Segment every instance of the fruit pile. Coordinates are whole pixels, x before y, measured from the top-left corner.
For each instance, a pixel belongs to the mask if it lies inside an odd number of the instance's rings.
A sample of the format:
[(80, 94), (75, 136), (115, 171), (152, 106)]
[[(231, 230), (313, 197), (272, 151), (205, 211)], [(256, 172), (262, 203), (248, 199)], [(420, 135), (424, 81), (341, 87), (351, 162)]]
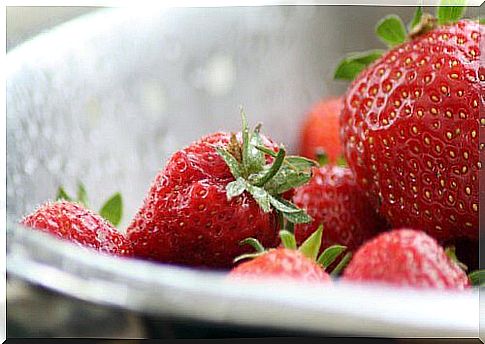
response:
[(250, 128), (242, 111), (242, 131), (237, 133), (217, 132), (203, 137), (173, 154), (154, 179), (142, 205), (127, 228), (126, 235), (116, 230), (121, 218), (121, 194), (114, 195), (97, 214), (88, 209), (85, 187), (79, 185), (77, 200), (73, 200), (61, 187), (57, 201), (46, 203), (21, 221), (24, 226), (37, 229), (105, 253), (166, 263), (227, 271), (230, 280), (272, 277), (309, 283), (331, 283), (336, 279), (422, 288), (465, 289), (481, 282), (482, 271), (467, 273), (478, 268), (478, 172), (481, 167), (480, 156), (479, 129), (485, 126), (485, 118), (479, 118), (485, 103), (485, 71), (481, 65), (479, 44), (485, 27), (476, 20), (461, 19), (464, 7), (438, 7), (436, 18), (418, 8), (407, 30), (400, 18), (390, 15), (379, 22), (375, 31), (390, 50), (374, 50), (348, 56), (337, 67), (334, 77), (352, 81), (344, 95), (321, 100), (309, 113), (302, 129), (300, 156), (289, 155), (286, 148), (262, 134), (261, 125)]

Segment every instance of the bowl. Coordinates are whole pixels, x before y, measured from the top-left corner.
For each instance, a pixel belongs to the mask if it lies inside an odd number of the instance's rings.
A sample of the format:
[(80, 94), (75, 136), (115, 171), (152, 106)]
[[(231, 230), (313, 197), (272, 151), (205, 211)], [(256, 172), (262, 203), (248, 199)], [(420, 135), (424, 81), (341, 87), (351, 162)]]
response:
[[(341, 94), (347, 85), (332, 80), (332, 72), (339, 58), (345, 53), (379, 46), (371, 24), (392, 10), (384, 7), (348, 6), (260, 6), (256, 7), (140, 8), (103, 9), (71, 21), (38, 36), (7, 53), (7, 271), (9, 280), (17, 280), (29, 286), (43, 288), (58, 298), (77, 300), (108, 310), (124, 311), (146, 316), (196, 320), (226, 326), (247, 326), (276, 331), (291, 330), (299, 333), (385, 336), (478, 337), (478, 291), (459, 293), (439, 291), (423, 291), (341, 283), (323, 288), (272, 283), (228, 283), (223, 273), (106, 256), (17, 225), (19, 219), (41, 203), (53, 198), (60, 184), (73, 191), (79, 179), (85, 184), (93, 207), (98, 209), (102, 200), (117, 190), (123, 192), (125, 207), (123, 229), (140, 205), (152, 179), (171, 153), (204, 134), (223, 129), (236, 130), (239, 126), (239, 105), (244, 107), (251, 122), (263, 121), (265, 133), (296, 151), (299, 127), (307, 109), (322, 96)], [(412, 8), (393, 8), (392, 12), (411, 17)]]

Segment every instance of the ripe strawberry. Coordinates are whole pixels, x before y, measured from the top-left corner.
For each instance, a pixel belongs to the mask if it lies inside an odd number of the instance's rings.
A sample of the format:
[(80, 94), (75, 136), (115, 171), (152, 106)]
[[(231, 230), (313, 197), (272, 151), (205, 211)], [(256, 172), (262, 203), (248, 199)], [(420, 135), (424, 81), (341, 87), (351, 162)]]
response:
[[(347, 91), (341, 118), (341, 133), (346, 160), (357, 178), (357, 182), (364, 188), (373, 203), (395, 228), (403, 227), (420, 228), (440, 240), (454, 239), (459, 237), (478, 238), (478, 170), (480, 166), (478, 148), (479, 120), (485, 124), (485, 120), (479, 118), (479, 109), (485, 105), (485, 98), (481, 89), (485, 76), (483, 68), (479, 66), (480, 53), (479, 44), (484, 27), (477, 22), (469, 20), (438, 26), (430, 15), (423, 15), (422, 20), (411, 33), (412, 38), (404, 43), (405, 31), (397, 45), (361, 72)], [(348, 59), (340, 67), (337, 74), (343, 74), (343, 68), (348, 70), (356, 60)], [(384, 20), (387, 26), (396, 24), (397, 16)], [(453, 13), (440, 10), (439, 22), (447, 22), (442, 13)]]
[[(232, 269), (229, 275), (230, 279), (246, 279), (279, 278), (290, 280), (304, 282), (331, 282), (330, 275), (324, 271), (345, 249), (345, 247), (336, 245), (328, 249), (317, 259), (322, 235), (322, 226), (316, 231), (297, 249), (294, 235), (285, 230), (280, 232), (281, 240), (284, 246), (266, 251), (258, 241), (251, 238), (242, 242), (250, 244), (257, 250), (257, 253), (244, 255), (235, 260), (249, 258), (255, 259), (243, 263)], [(343, 266), (341, 265), (338, 270), (334, 270), (331, 274), (336, 274)]]
[(243, 130), (241, 134), (216, 133), (202, 138), (189, 146), (173, 154), (162, 171), (158, 173), (141, 208), (128, 228), (128, 235), (134, 246), (135, 254), (140, 257), (170, 263), (221, 268), (232, 266), (235, 257), (244, 253), (246, 249), (237, 245), (242, 239), (252, 236), (269, 246), (276, 245), (279, 226), (278, 213), (288, 221), (295, 222), (306, 222), (311, 220), (304, 212), (279, 196), (285, 192), (306, 182), (311, 176), (311, 168), (314, 162), (298, 157), (286, 157), (284, 148), (277, 146), (259, 133), (259, 127), (250, 132), (243, 115)]
[(467, 276), (459, 266), (446, 255), (444, 250), (434, 239), (423, 232), (409, 229), (401, 229), (383, 233), (363, 245), (356, 253), (343, 273), (343, 280), (387, 283), (399, 286), (406, 286), (422, 288), (461, 289), (469, 288), (470, 284)]
[(263, 255), (248, 262), (242, 264), (233, 269), (230, 273), (231, 278), (260, 278), (275, 277), (310, 282), (327, 282), (331, 281), (330, 275), (324, 271), (321, 267), (298, 251), (285, 248), (276, 248)]
[(312, 159), (317, 159), (324, 154), (330, 163), (336, 163), (343, 153), (340, 139), (339, 128), (339, 119), (340, 113), (343, 103), (342, 97), (324, 99), (315, 105), (308, 114), (302, 129), (300, 140), (300, 151), (301, 155)]
[(319, 168), (314, 168), (313, 178), (306, 184), (296, 189), (293, 201), (297, 206), (305, 210), (313, 219), (312, 223), (295, 225), (295, 234), (297, 242), (301, 243), (317, 229), (319, 225), (323, 223), (325, 234), (322, 239), (322, 250), (336, 243), (347, 246), (350, 251), (357, 249), (362, 243), (375, 235), (379, 231), (385, 229), (385, 221), (380, 218), (357, 183), (350, 169), (336, 166), (326, 165)]
[(133, 252), (131, 245), (128, 240), (109, 223), (98, 215), (91, 211), (76, 203), (62, 200), (50, 203), (47, 203), (40, 207), (33, 213), (24, 218), (20, 223), (25, 226), (49, 233), (63, 239), (69, 240), (78, 244), (92, 248), (102, 252), (123, 256), (131, 256)]

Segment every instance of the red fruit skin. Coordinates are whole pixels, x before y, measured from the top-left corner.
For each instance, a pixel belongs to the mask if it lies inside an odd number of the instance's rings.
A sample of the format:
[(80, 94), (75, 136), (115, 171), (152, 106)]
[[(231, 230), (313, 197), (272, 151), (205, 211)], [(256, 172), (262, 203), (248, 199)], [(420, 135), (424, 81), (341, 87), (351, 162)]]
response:
[(352, 281), (385, 283), (393, 285), (420, 288), (459, 289), (465, 289), (470, 286), (468, 278), (458, 265), (451, 261), (435, 240), (424, 232), (410, 229), (401, 229), (383, 233), (363, 245), (356, 253), (343, 273), (343, 280)]
[(78, 204), (66, 201), (55, 201), (57, 202), (47, 203), (38, 208), (36, 211), (22, 219), (20, 223), (25, 226), (52, 234), (62, 239), (71, 241), (80, 245), (95, 249), (101, 252), (121, 256), (132, 256), (133, 252), (130, 242), (108, 222), (100, 216)]
[(307, 115), (305, 122), (304, 122), (300, 138), (300, 154), (311, 159), (316, 159), (318, 153), (322, 151), (326, 153), (330, 163), (336, 163), (337, 159), (343, 154), (340, 136), (340, 130), (339, 120), (340, 114), (343, 104), (343, 97), (336, 98), (328, 98), (321, 101), (315, 105)]
[[(233, 258), (251, 251), (250, 248), (238, 245), (240, 241), (249, 237), (257, 238), (265, 247), (272, 247), (277, 243), (278, 223), (275, 211), (264, 213), (251, 196), (245, 192), (240, 196), (227, 200), (225, 187), (234, 179), (227, 165), (215, 150), (216, 146), (227, 146), (231, 134), (219, 132), (205, 137), (174, 154), (167, 163), (164, 169), (159, 172), (150, 188), (143, 205), (134, 218), (127, 231), (128, 238), (132, 241), (136, 257), (173, 264), (218, 268), (233, 267)], [(277, 150), (276, 146), (264, 137), (264, 145)]]
[(263, 255), (249, 261), (243, 263), (232, 269), (229, 275), (229, 279), (250, 279), (273, 278), (277, 278), (302, 282), (308, 282), (312, 283), (319, 282), (330, 282), (331, 278), (323, 269), (314, 262), (296, 250), (292, 250), (284, 248), (277, 248), (269, 251)]
[(341, 135), (346, 159), (358, 182), (366, 191), (379, 212), (386, 217), (394, 228), (405, 227), (420, 228), (441, 241), (461, 237), (478, 238), (478, 181), (479, 109), (485, 102), (479, 80), (484, 80), (484, 68), (479, 66), (480, 51), (479, 42), (484, 27), (473, 21), (463, 20), (455, 24), (441, 27), (390, 50), (357, 77), (346, 94), (341, 119)]
[(346, 245), (349, 251), (355, 250), (365, 241), (386, 228), (387, 224), (376, 212), (362, 190), (357, 184), (350, 169), (338, 166), (326, 165), (319, 168), (314, 168), (312, 179), (306, 184), (296, 189), (293, 199), (294, 204), (306, 210), (313, 220), (310, 224), (299, 224), (295, 226), (295, 236), (300, 246), (322, 223), (324, 228), (322, 238), (321, 251), (334, 244)]

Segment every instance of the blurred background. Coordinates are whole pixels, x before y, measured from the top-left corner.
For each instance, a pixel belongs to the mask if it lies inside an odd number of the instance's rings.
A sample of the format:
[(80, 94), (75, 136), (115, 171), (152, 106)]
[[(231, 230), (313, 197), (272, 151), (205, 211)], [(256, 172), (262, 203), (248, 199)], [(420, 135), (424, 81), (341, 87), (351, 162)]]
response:
[(83, 14), (95, 11), (99, 8), (95, 7), (78, 7), (74, 6), (66, 7), (47, 6), (43, 7), (29, 6), (10, 6), (6, 8), (7, 53), (12, 48), (24, 41), (40, 33), (48, 30), (54, 26), (62, 23)]

